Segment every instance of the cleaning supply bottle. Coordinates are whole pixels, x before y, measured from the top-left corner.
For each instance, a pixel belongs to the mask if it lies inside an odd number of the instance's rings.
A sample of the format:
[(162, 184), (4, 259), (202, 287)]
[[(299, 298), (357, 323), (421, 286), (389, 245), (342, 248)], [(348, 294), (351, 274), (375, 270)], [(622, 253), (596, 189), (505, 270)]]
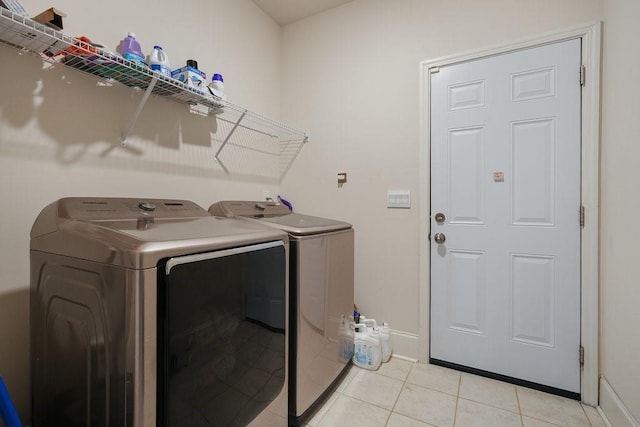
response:
[(355, 322), (356, 324), (360, 323), (360, 314), (356, 305), (354, 303), (353, 317), (352, 315), (351, 320)]
[(355, 365), (362, 368), (370, 370), (376, 370), (380, 367), (382, 357), (379, 332), (378, 332), (377, 328), (368, 328), (366, 324), (360, 323), (355, 325), (354, 338), (354, 355), (352, 360)]
[(343, 314), (342, 316), (339, 325), (338, 337), (339, 341), (339, 360), (342, 362), (346, 362), (353, 358), (354, 352), (354, 330), (351, 325), (347, 320)]
[(135, 33), (129, 32), (127, 36), (122, 40), (120, 42), (116, 49), (117, 51), (124, 59), (136, 62), (143, 63), (145, 62), (145, 57), (143, 53), (140, 45), (135, 38)]
[(224, 82), (222, 74), (213, 74), (211, 83), (209, 85), (209, 90), (211, 94), (215, 96), (224, 100), (226, 97), (224, 91)]
[(390, 334), (390, 328), (388, 322), (383, 322), (379, 328), (382, 356), (382, 362), (387, 362), (390, 360), (392, 352), (392, 346)]
[(152, 52), (147, 56), (146, 62), (152, 70), (166, 76), (171, 77), (171, 69), (168, 56), (166, 54), (163, 50), (161, 46), (155, 45)]
[(376, 320), (374, 319), (367, 318), (363, 315), (361, 315), (360, 318), (360, 323), (366, 324), (365, 325), (369, 328), (377, 328), (378, 326)]

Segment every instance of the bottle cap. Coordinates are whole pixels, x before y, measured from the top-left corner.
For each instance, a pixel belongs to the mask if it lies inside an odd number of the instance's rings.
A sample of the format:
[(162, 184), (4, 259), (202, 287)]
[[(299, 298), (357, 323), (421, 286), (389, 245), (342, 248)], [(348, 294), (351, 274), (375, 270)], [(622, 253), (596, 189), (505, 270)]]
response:
[(214, 74), (212, 78), (212, 81), (217, 81), (224, 82), (223, 77), (221, 74)]
[(186, 65), (192, 67), (196, 69), (198, 69), (198, 64), (196, 60), (189, 59), (186, 61)]
[(162, 47), (159, 45), (154, 45), (154, 49), (161, 50), (162, 50)]
[(135, 34), (132, 32), (128, 32), (127, 36), (133, 38), (135, 38)]

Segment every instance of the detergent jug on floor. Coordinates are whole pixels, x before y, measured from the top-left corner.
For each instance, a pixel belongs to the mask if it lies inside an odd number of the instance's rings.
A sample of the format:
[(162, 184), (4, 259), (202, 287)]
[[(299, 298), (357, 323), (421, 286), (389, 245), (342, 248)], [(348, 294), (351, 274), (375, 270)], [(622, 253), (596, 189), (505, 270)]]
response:
[(339, 339), (339, 359), (341, 362), (345, 362), (353, 358), (354, 352), (354, 328), (351, 322), (347, 321), (347, 320), (343, 314), (341, 320), (339, 324), (339, 329), (338, 333)]
[(379, 328), (381, 345), (382, 355), (382, 362), (387, 362), (390, 360), (392, 353), (392, 346), (390, 334), (390, 328), (388, 322), (383, 322)]
[(376, 327), (374, 328), (368, 328), (366, 324), (362, 323), (355, 324), (354, 339), (354, 353), (352, 361), (356, 366), (370, 370), (377, 370), (380, 366), (382, 362), (382, 354), (380, 340), (380, 335)]

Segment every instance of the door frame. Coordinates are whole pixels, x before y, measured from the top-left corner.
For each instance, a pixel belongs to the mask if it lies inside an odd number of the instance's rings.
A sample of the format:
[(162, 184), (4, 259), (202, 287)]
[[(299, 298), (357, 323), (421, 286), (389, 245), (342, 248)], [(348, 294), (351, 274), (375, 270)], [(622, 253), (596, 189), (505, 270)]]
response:
[[(582, 39), (582, 63), (586, 68), (585, 83), (582, 89), (581, 118), (581, 200), (584, 207), (584, 226), (581, 230), (581, 344), (584, 348), (584, 365), (581, 371), (581, 397), (584, 404), (598, 406), (599, 350), (599, 258), (600, 128), (600, 84), (601, 21), (597, 21), (508, 43), (454, 55), (424, 61), (420, 63), (420, 228), (419, 343), (419, 361), (429, 363), (430, 306), (430, 267), (431, 247), (429, 239), (430, 227), (430, 180), (431, 82), (430, 75), (440, 67), (578, 38)], [(576, 70), (576, 80), (580, 71)]]

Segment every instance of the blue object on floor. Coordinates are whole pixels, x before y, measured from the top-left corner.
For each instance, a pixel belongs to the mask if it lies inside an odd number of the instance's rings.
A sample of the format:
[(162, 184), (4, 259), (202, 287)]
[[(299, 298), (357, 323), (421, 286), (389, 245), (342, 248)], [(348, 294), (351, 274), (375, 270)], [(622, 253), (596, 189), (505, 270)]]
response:
[(3, 421), (6, 427), (23, 427), (17, 412), (13, 403), (11, 399), (7, 388), (1, 375), (0, 377), (0, 417)]

